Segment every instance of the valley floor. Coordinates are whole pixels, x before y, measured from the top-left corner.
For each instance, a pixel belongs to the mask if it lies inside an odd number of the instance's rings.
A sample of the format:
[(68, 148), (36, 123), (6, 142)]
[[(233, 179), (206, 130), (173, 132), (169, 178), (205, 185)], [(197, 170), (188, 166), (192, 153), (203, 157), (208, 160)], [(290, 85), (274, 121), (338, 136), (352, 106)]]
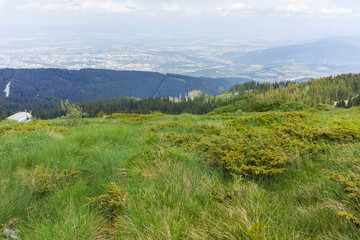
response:
[(0, 122), (0, 222), (2, 229), (0, 239), (4, 236), (5, 230), (14, 230), (21, 239), (249, 239), (360, 239), (360, 205), (360, 163), (360, 108), (317, 110), (313, 109), (302, 112), (239, 113), (226, 115), (205, 115), (199, 116), (184, 114), (175, 116), (160, 114), (142, 115), (116, 114), (104, 119), (81, 119), (74, 123), (65, 119), (37, 120), (27, 124), (21, 124), (5, 121)]

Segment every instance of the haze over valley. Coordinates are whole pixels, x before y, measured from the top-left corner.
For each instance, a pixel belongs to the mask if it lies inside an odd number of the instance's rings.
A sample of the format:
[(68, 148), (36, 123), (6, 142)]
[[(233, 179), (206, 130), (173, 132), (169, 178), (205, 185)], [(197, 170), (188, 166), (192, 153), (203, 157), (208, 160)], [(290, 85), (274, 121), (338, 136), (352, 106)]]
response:
[(91, 34), (81, 34), (71, 33), (53, 34), (31, 34), (22, 37), (10, 36), (0, 38), (0, 68), (61, 68), (72, 69), (93, 68), (102, 69), (148, 71), (181, 74), (197, 77), (224, 78), (242, 77), (259, 81), (280, 81), (306, 79), (351, 72), (357, 72), (360, 67), (360, 37), (333, 37), (324, 39), (301, 41), (277, 40), (267, 41), (258, 39), (214, 37), (207, 38), (189, 35), (176, 37), (164, 34), (111, 34), (107, 33)]

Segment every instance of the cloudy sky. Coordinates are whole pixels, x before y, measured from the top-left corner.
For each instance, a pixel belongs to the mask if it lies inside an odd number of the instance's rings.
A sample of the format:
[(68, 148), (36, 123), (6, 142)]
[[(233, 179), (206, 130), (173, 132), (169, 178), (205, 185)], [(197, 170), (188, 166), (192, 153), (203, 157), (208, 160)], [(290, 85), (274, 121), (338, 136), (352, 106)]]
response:
[(11, 29), (17, 29), (17, 31), (39, 29), (72, 28), (76, 27), (85, 31), (99, 31), (104, 30), (116, 32), (126, 31), (143, 32), (149, 33), (154, 32), (174, 32), (188, 34), (195, 33), (202, 35), (223, 33), (232, 36), (259, 36), (268, 37), (281, 36), (287, 38), (305, 36), (314, 37), (348, 35), (360, 35), (360, 1), (354, 0), (231, 0), (0, 0), (0, 29), (7, 31)]

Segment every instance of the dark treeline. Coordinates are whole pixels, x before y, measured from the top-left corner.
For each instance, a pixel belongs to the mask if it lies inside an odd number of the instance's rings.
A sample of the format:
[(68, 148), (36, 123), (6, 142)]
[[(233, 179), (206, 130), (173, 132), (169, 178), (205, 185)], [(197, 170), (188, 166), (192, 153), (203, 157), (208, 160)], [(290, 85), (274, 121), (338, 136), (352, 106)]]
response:
[(360, 90), (360, 74), (344, 74), (336, 76), (325, 77), (318, 79), (312, 79), (307, 82), (298, 83), (296, 82), (261, 83), (251, 82), (235, 86), (229, 90), (235, 95), (245, 95), (254, 99), (271, 100), (289, 100), (302, 102), (310, 106), (313, 106), (319, 104), (332, 104), (335, 102), (350, 100), (358, 95)]
[(2, 120), (15, 113), (21, 111), (32, 111), (33, 116), (34, 116), (41, 119), (50, 119), (58, 117), (63, 115), (64, 114), (62, 110), (61, 111), (61, 106), (60, 101), (50, 100), (52, 99), (46, 100), (42, 100), (35, 102), (31, 104), (27, 104), (21, 103), (15, 100), (6, 98), (8, 99), (3, 99), (0, 103), (0, 120)]
[(288, 82), (266, 83), (250, 82), (234, 86), (230, 91), (234, 96), (237, 96), (237, 100), (229, 105), (216, 109), (215, 113), (221, 113), (241, 111), (250, 112), (260, 112), (274, 110), (281, 110), (286, 111), (301, 110), (310, 107), (320, 107), (324, 105), (335, 105), (338, 107), (360, 106), (360, 74), (342, 74), (342, 75), (326, 77), (318, 79), (312, 79), (307, 82)]
[(235, 99), (226, 100), (222, 100), (205, 96), (203, 95), (199, 97), (192, 100), (180, 101), (174, 101), (169, 98), (155, 98), (139, 99), (129, 98), (106, 100), (99, 101), (88, 103), (81, 104), (85, 112), (86, 112), (92, 117), (96, 117), (100, 110), (103, 110), (106, 114), (119, 113), (138, 113), (147, 114), (151, 112), (158, 111), (168, 114), (179, 114), (184, 113), (199, 114), (203, 114), (207, 113), (216, 108), (231, 103)]
[(250, 81), (243, 84), (239, 84), (232, 87), (229, 91), (233, 93), (234, 94), (241, 95), (249, 91), (250, 90), (255, 90), (259, 92), (265, 92), (270, 91), (276, 89), (280, 87), (286, 87), (293, 82), (288, 81), (284, 82), (266, 83), (261, 83), (253, 81)]
[[(118, 113), (134, 113), (147, 114), (151, 112), (158, 111), (168, 114), (179, 114), (183, 113), (200, 114), (204, 114), (218, 107), (233, 103), (237, 98), (232, 98), (225, 100), (215, 98), (203, 95), (192, 100), (175, 101), (168, 97), (164, 98), (147, 98), (143, 99), (129, 98), (123, 98), (102, 100), (86, 103), (77, 103), (91, 117), (96, 117), (98, 113), (102, 110), (107, 114)], [(41, 119), (53, 119), (65, 115), (64, 111), (61, 108), (60, 101), (39, 101), (39, 102), (31, 105), (17, 104), (8, 105), (0, 104), (0, 118), (4, 119), (10, 115), (17, 111), (31, 110), (33, 115), (34, 116)]]
[(17, 106), (13, 106), (8, 104), (0, 103), (0, 120), (4, 119), (12, 114), (15, 111), (12, 109), (16, 109), (19, 107)]
[[(84, 112), (88, 113), (90, 117), (97, 117), (98, 113), (103, 110), (105, 114), (122, 113), (129, 113), (148, 114), (152, 112), (157, 112), (157, 111), (168, 114), (179, 114), (183, 113), (200, 114), (204, 114), (209, 112), (218, 107), (230, 104), (236, 100), (236, 98), (220, 99), (203, 95), (192, 100), (175, 101), (168, 97), (166, 98), (149, 98), (143, 99), (129, 98), (125, 98), (101, 100), (87, 103), (78, 103)], [(65, 115), (61, 108), (60, 102), (59, 104), (55, 104), (44, 106), (32, 106), (33, 115), (41, 119), (51, 119)]]

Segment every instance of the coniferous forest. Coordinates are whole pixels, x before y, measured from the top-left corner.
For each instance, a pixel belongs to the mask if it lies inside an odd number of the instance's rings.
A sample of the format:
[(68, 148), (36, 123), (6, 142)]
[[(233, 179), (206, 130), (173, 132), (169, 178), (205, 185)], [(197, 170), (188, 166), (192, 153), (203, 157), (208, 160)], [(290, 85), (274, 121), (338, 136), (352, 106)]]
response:
[[(168, 114), (179, 114), (183, 113), (200, 114), (205, 114), (212, 111), (221, 112), (234, 112), (240, 110), (246, 112), (262, 112), (272, 110), (298, 110), (319, 105), (331, 105), (339, 107), (349, 108), (352, 106), (359, 106), (360, 102), (360, 74), (343, 74), (343, 75), (312, 79), (303, 83), (291, 82), (261, 83), (253, 81), (233, 86), (229, 91), (217, 96), (209, 96), (202, 94), (193, 99), (187, 99), (175, 100), (171, 97), (136, 98), (132, 97), (99, 100), (91, 102), (80, 102), (78, 103), (90, 117), (96, 117), (98, 113), (102, 110), (107, 114), (118, 113), (133, 113), (146, 114), (157, 111)], [(45, 100), (41, 100), (28, 104), (11, 102), (12, 99), (4, 99), (0, 106), (0, 115), (2, 119), (10, 115), (15, 109), (19, 110), (28, 109), (32, 110), (34, 115), (41, 119), (50, 119), (62, 116), (64, 113), (61, 109), (60, 100), (51, 99)]]

